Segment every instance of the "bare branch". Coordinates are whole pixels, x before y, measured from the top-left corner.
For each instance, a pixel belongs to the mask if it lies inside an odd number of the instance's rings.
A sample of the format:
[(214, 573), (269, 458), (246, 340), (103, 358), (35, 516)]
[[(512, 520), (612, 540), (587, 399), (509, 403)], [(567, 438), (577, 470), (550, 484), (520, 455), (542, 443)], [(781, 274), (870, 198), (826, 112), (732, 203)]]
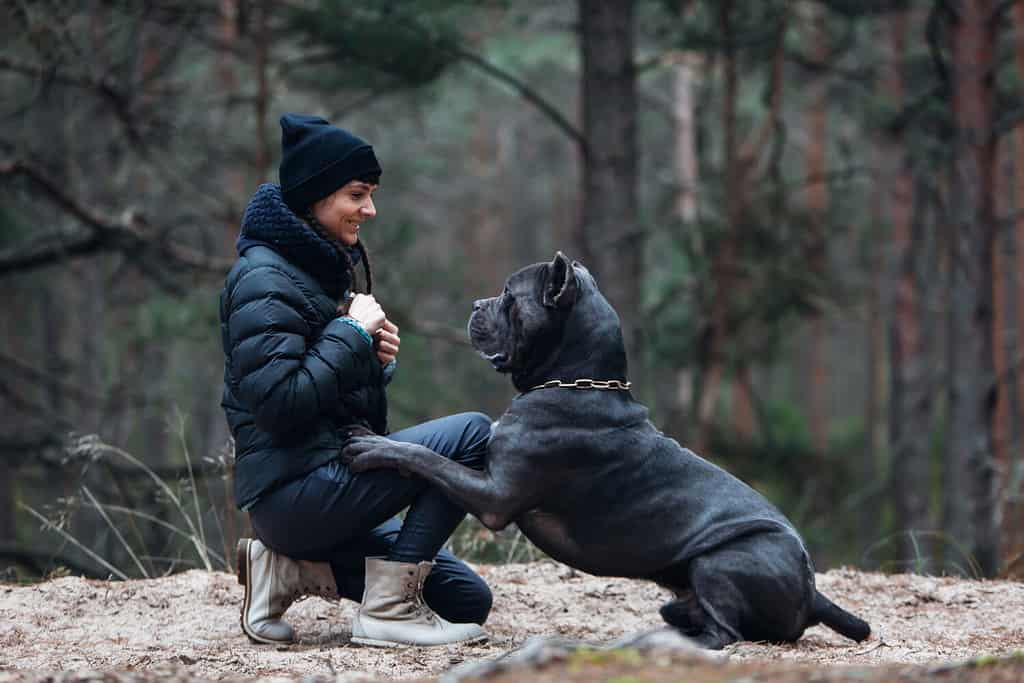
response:
[[(16, 377), (20, 380), (26, 380), (26, 384), (31, 385), (45, 384), (58, 386), (62, 394), (84, 404), (102, 401), (103, 397), (68, 380), (65, 375), (45, 371), (34, 366), (30, 363), (12, 354), (0, 351), (0, 367), (6, 377)], [(146, 404), (150, 402), (144, 394), (131, 394), (127, 398), (137, 405)]]
[(118, 89), (116, 82), (110, 77), (97, 78), (84, 74), (71, 74), (57, 70), (55, 66), (31, 63), (0, 56), (0, 68), (27, 76), (32, 76), (50, 82), (54, 82), (84, 89), (91, 91), (109, 104), (114, 114), (121, 123), (130, 139), (137, 144), (142, 144), (142, 137), (133, 119), (130, 97)]
[(781, 107), (782, 93), (782, 79), (785, 38), (788, 26), (789, 13), (787, 11), (779, 23), (776, 47), (774, 53), (768, 88), (765, 98), (768, 112), (758, 132), (745, 142), (739, 153), (739, 162), (744, 176), (756, 165), (769, 141), (777, 138), (782, 125)]
[(459, 47), (453, 47), (451, 52), (490, 76), (510, 86), (525, 100), (541, 112), (576, 144), (585, 159), (588, 155), (588, 149), (586, 140), (582, 133), (549, 102), (525, 82), (498, 67), (481, 56)]
[(9, 71), (23, 75), (47, 79), (62, 84), (87, 89), (101, 91), (112, 87), (112, 83), (83, 74), (71, 74), (59, 71), (50, 66), (23, 61), (0, 55), (0, 68)]
[[(89, 231), (53, 232), (4, 249), (0, 251), (0, 275), (30, 270), (60, 262), (72, 257), (108, 252), (118, 252), (157, 257), (153, 263), (165, 262), (167, 266), (194, 270), (202, 273), (222, 275), (232, 266), (229, 260), (204, 257), (200, 252), (181, 245), (162, 241), (158, 236), (167, 232), (152, 229), (140, 214), (127, 210), (118, 220), (97, 213), (63, 190), (39, 168), (20, 160), (0, 162), (0, 177), (24, 176), (28, 178), (50, 201), (88, 227)], [(154, 271), (146, 274), (157, 277), (161, 274)]]

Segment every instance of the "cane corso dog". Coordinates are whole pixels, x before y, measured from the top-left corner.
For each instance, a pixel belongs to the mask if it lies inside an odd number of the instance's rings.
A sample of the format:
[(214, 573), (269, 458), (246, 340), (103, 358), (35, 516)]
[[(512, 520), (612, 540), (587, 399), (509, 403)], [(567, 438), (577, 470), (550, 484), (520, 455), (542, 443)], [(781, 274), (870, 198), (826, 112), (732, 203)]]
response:
[(591, 574), (650, 579), (672, 590), (677, 597), (660, 609), (664, 620), (705, 647), (716, 649), (739, 640), (794, 641), (810, 626), (821, 623), (860, 642), (870, 634), (870, 625), (837, 606), (816, 590), (814, 570), (804, 543), (794, 527), (772, 504), (743, 482), (662, 434), (648, 419), (648, 410), (627, 391), (625, 350), (618, 316), (602, 294), (588, 271), (559, 252), (551, 263), (534, 264), (511, 275), (501, 295), (475, 302), (468, 326), (471, 343), (498, 371), (509, 374), (520, 393), (494, 426), (485, 471), (471, 470), (423, 447), (372, 436), (353, 437), (343, 451), (343, 458), (354, 471), (388, 467), (425, 479), (495, 531), (514, 521), (533, 543), (556, 560)]

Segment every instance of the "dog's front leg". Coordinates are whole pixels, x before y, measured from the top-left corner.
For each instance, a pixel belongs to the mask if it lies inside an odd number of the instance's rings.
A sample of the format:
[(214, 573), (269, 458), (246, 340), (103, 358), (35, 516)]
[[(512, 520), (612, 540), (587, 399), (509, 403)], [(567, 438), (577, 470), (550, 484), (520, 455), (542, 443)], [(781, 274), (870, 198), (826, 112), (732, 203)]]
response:
[(484, 471), (474, 470), (453, 461), (423, 446), (390, 440), (379, 436), (352, 438), (342, 452), (342, 459), (352, 471), (359, 472), (382, 468), (392, 468), (421, 477), (482, 522), (489, 529), (500, 530), (533, 504), (531, 493), (537, 488), (525, 486), (523, 473), (517, 474), (514, 468), (490, 462)]

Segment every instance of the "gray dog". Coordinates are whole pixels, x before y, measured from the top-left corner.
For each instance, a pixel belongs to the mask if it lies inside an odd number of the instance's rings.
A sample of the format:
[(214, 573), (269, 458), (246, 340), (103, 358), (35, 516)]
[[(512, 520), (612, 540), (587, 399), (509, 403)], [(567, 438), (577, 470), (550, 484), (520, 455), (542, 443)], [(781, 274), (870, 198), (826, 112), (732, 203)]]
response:
[(470, 342), (500, 372), (509, 373), (520, 394), (494, 426), (485, 472), (468, 469), (421, 446), (393, 442), (381, 436), (353, 437), (342, 454), (354, 472), (387, 466), (424, 478), (495, 531), (514, 521), (532, 542), (556, 560), (592, 574), (650, 579), (674, 591), (677, 598), (661, 607), (662, 618), (705, 647), (717, 649), (737, 640), (794, 641), (811, 625), (822, 623), (850, 638), (860, 641), (870, 634), (869, 624), (840, 608), (816, 590), (813, 566), (799, 534), (775, 507), (749, 486), (660, 433), (648, 419), (648, 411), (627, 391), (625, 353), (619, 319), (586, 269), (559, 252), (551, 263), (535, 264), (512, 274), (500, 296), (475, 302), (469, 325)]

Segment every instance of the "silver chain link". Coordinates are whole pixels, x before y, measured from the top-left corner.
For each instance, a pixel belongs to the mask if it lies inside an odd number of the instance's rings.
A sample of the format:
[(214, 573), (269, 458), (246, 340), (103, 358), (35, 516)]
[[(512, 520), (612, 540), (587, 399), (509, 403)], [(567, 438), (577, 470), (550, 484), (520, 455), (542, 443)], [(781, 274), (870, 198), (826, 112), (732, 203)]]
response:
[(573, 382), (564, 382), (560, 380), (551, 380), (539, 385), (533, 386), (530, 390), (549, 388), (595, 389), (606, 390), (615, 390), (628, 391), (632, 385), (630, 381), (609, 380), (579, 379)]

